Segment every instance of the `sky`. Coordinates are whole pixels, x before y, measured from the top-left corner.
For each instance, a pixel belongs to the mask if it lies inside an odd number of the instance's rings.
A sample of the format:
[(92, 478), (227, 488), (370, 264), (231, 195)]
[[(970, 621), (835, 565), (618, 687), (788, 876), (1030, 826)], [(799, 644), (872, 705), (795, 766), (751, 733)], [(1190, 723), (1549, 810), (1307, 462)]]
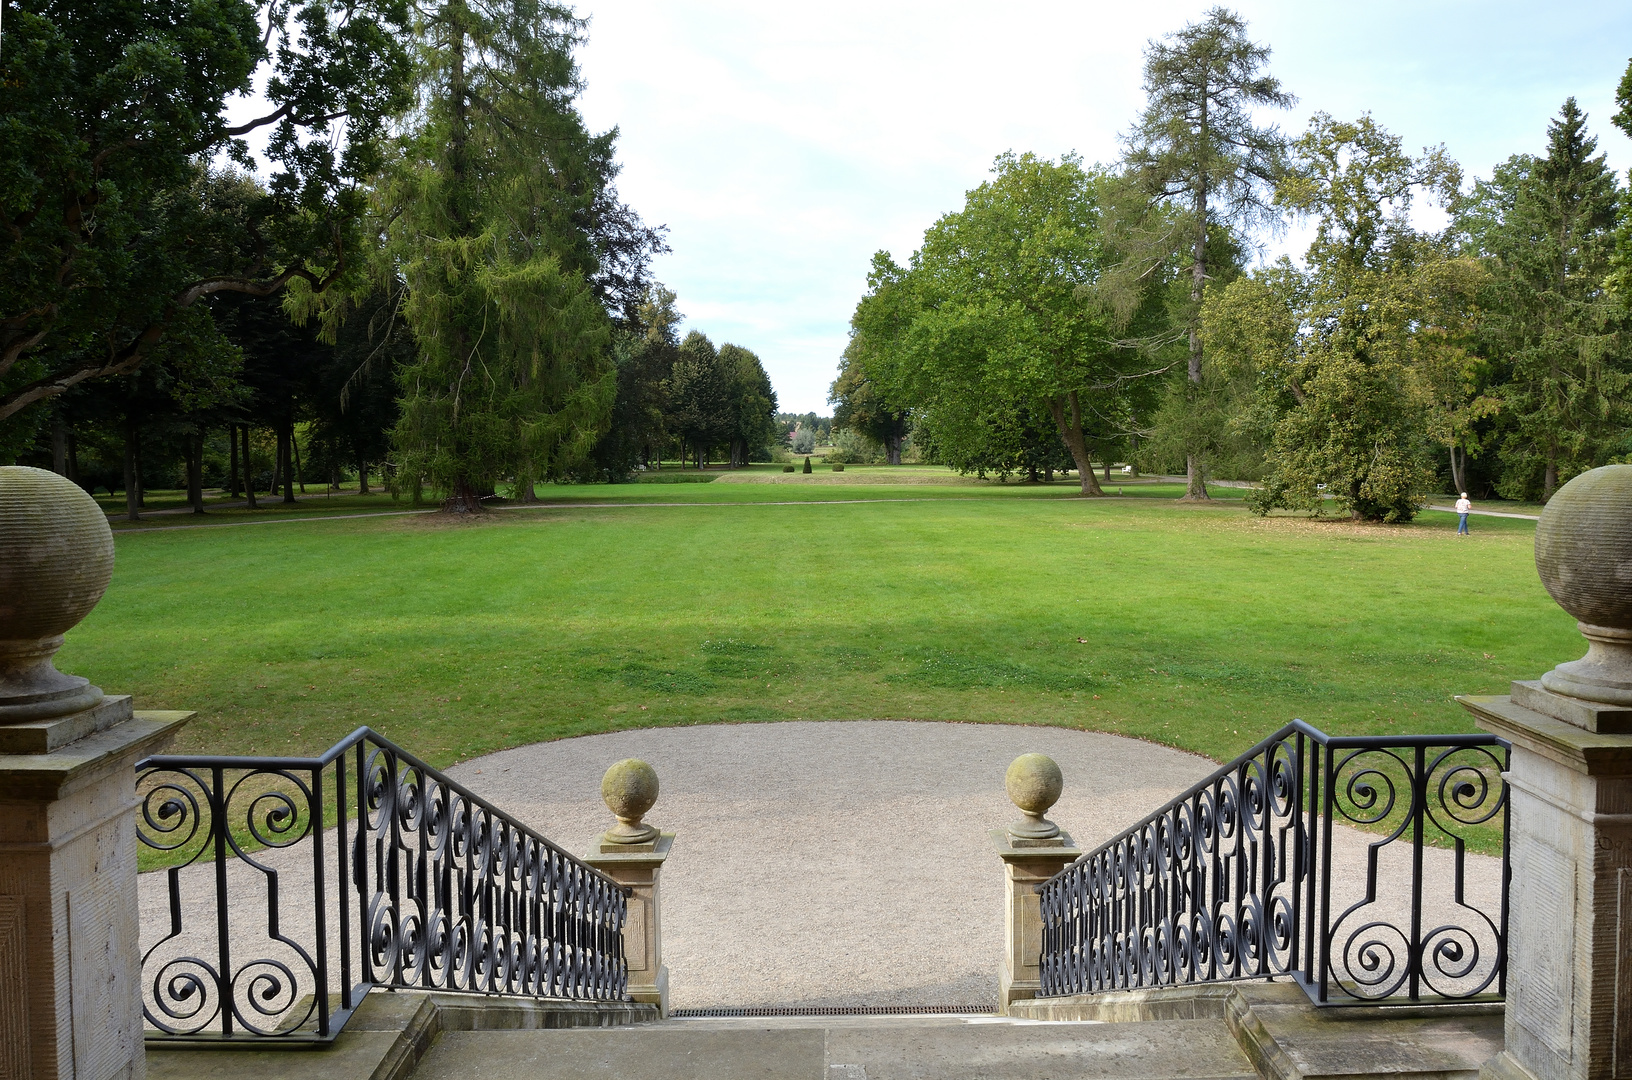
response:
[[(1001, 152), (1079, 153), (1086, 161), (1111, 163), (1142, 101), (1141, 68), (1145, 44), (1200, 18), (1211, 3), (1140, 2), (914, 3), (880, 0), (803, 5), (669, 0), (581, 0), (576, 9), (592, 21), (579, 61), (586, 86), (579, 105), (593, 131), (619, 128), (620, 194), (650, 223), (667, 225), (672, 252), (656, 259), (653, 275), (677, 293), (684, 326), (751, 349), (762, 358), (785, 411), (822, 413), (873, 251), (884, 249), (905, 260), (937, 217), (958, 209)], [(1472, 178), (1515, 153), (1542, 151), (1546, 126), (1567, 96), (1575, 95), (1610, 164), (1624, 177), (1632, 164), (1632, 142), (1609, 124), (1615, 88), (1632, 55), (1632, 4), (1625, 1), (1535, 3), (1264, 0), (1234, 4), (1256, 40), (1273, 48), (1269, 69), (1300, 101), (1291, 111), (1263, 115), (1294, 134), (1319, 110), (1345, 120), (1368, 111), (1411, 150), (1443, 143)], [(1269, 253), (1300, 253), (1304, 235), (1296, 229), (1270, 242)]]

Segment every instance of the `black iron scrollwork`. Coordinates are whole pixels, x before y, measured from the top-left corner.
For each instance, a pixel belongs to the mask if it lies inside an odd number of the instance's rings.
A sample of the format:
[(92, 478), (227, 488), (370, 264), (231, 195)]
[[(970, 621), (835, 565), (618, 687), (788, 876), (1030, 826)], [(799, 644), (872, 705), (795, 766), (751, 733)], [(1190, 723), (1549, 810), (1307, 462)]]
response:
[[(1505, 991), (1506, 893), (1506, 746), (1488, 735), (1335, 739), (1300, 721), (1285, 727), (1144, 820), (1086, 855), (1038, 888), (1044, 928), (1040, 965), (1043, 996), (1052, 996), (1214, 981), (1291, 976), (1321, 1005), (1500, 997)], [(1467, 876), (1466, 842), (1470, 829), (1501, 829), (1503, 867), (1498, 887), (1472, 897)], [(1334, 847), (1333, 822), (1358, 827), (1339, 833)]]
[[(627, 890), (370, 730), (362, 727), (318, 759), (154, 756), (138, 765), (138, 836), (163, 859), (168, 932), (144, 947), (144, 1008), (152, 1037), (326, 1039), (336, 1034), (367, 989), (378, 986), (600, 1000), (625, 1000), (628, 982), (621, 935), (627, 916)], [(150, 909), (143, 925), (159, 921)]]

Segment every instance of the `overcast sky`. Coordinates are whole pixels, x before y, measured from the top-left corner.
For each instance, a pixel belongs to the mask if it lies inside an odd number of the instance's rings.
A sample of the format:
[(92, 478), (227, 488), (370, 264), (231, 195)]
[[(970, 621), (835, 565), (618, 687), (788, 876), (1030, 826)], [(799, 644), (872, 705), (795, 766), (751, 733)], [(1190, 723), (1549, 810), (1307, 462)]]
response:
[[(763, 358), (785, 410), (829, 412), (826, 397), (872, 252), (882, 247), (905, 259), (937, 216), (957, 208), (1005, 149), (1054, 157), (1074, 149), (1090, 162), (1115, 160), (1119, 138), (1141, 105), (1140, 70), (1145, 43), (1201, 17), (1206, 3), (980, 3), (830, 2), (821, 6), (665, 0), (592, 0), (577, 7), (593, 21), (579, 62), (587, 85), (581, 107), (594, 130), (619, 127), (620, 193), (650, 222), (668, 225), (673, 252), (658, 259), (654, 274), (678, 294), (685, 327), (753, 349)], [(1609, 124), (1615, 87), (1632, 54), (1632, 3), (1319, 2), (1263, 0), (1233, 5), (1273, 53), (1270, 69), (1300, 101), (1280, 122), (1295, 133), (1315, 110), (1348, 119), (1368, 110), (1412, 150), (1442, 142), (1469, 174), (1485, 175), (1507, 155), (1541, 150), (1547, 122), (1572, 93), (1589, 115), (1589, 126), (1623, 179), (1632, 162), (1632, 142)]]

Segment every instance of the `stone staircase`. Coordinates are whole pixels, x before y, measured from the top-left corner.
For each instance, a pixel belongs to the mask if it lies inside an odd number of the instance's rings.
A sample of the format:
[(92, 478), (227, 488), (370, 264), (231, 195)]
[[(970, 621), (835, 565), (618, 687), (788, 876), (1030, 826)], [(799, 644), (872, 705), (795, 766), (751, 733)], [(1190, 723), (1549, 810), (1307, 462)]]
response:
[(1291, 985), (1241, 982), (1016, 1003), (1009, 1015), (891, 1015), (658, 1018), (650, 1006), (613, 1006), (406, 992), (371, 994), (336, 1041), (323, 1050), (253, 1049), (213, 1052), (150, 1048), (147, 1055), (149, 1080), (637, 1080), (1314, 1080), (1384, 1076), (1394, 1080), (1475, 1080), (1480, 1064), (1502, 1050), (1502, 1006), (1478, 1005), (1406, 1009), (1317, 1010)]

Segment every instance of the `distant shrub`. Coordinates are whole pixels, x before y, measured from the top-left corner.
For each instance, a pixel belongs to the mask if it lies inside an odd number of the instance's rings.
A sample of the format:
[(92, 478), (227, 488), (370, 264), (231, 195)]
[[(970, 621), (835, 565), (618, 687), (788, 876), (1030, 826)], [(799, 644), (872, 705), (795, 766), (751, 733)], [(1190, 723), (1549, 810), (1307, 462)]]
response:
[(796, 469), (794, 465), (791, 464), (783, 465), (782, 472), (787, 473), (795, 473)]
[(808, 474), (812, 473), (811, 457), (807, 456), (804, 460), (802, 472)]
[(684, 472), (672, 471), (656, 471), (637, 474), (635, 482), (647, 484), (709, 483), (717, 479), (718, 475), (693, 472)]
[(844, 463), (840, 462), (837, 462), (832, 465), (832, 472), (843, 472), (845, 467)]
[(827, 461), (854, 464), (879, 464), (885, 461), (886, 456), (882, 445), (851, 429), (843, 428), (834, 431), (832, 451), (827, 454)]

